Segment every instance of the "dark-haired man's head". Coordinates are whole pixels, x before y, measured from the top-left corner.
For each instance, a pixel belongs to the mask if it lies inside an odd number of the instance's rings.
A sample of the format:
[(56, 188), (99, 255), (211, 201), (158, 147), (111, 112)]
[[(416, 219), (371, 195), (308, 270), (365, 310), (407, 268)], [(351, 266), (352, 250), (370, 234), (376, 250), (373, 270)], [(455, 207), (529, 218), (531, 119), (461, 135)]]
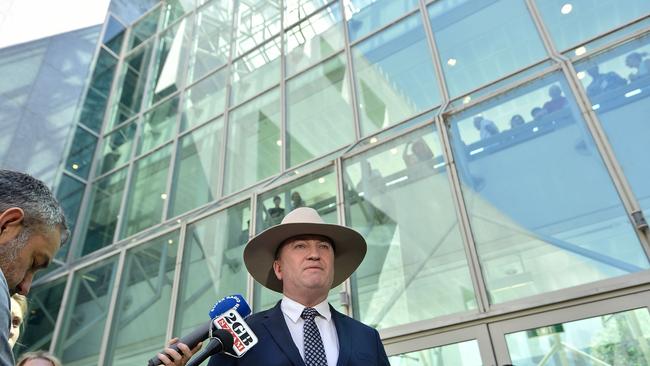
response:
[(63, 210), (50, 190), (44, 183), (26, 174), (8, 170), (0, 170), (0, 268), (6, 280), (11, 294), (18, 293), (25, 295), (29, 292), (34, 274), (39, 270), (47, 267), (62, 244), (67, 240), (69, 233)]

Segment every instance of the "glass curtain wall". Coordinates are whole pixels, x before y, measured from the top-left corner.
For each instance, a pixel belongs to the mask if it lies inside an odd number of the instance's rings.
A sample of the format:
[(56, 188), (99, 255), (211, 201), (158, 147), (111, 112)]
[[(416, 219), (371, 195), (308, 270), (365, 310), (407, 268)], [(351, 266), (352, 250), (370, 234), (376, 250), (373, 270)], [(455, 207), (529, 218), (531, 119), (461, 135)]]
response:
[[(331, 291), (329, 301), (337, 308), (393, 337), (463, 321), (479, 321), (495, 314), (530, 310), (531, 303), (582, 299), (583, 293), (611, 296), (622, 287), (647, 282), (649, 244), (642, 220), (650, 214), (647, 126), (650, 55), (650, 9), (646, 1), (554, 1), (495, 0), (377, 1), (354, 0), (206, 1), (163, 1), (125, 31), (110, 18), (105, 27), (115, 34), (99, 45), (97, 62), (82, 110), (85, 137), (99, 145), (93, 159), (82, 142), (75, 145), (64, 174), (71, 188), (60, 193), (69, 212), (81, 212), (71, 249), (74, 261), (34, 286), (38, 309), (67, 305), (60, 318), (51, 311), (29, 320), (48, 328), (28, 339), (27, 348), (49, 347), (71, 365), (127, 364), (162, 346), (167, 336), (183, 334), (204, 321), (213, 302), (235, 292), (249, 297), (256, 312), (274, 305), (280, 297), (251, 280), (241, 259), (248, 237), (276, 224), (296, 206), (315, 207), (327, 222), (344, 224), (361, 232), (369, 243), (366, 258), (348, 282)], [(396, 364), (476, 364), (475, 340), (400, 355), (390, 360)], [(138, 337), (137, 347), (121, 342), (119, 334), (154, 316), (158, 319), (150, 337)], [(508, 336), (514, 350), (549, 345), (558, 339), (531, 337), (533, 330)], [(118, 251), (123, 257), (120, 283), (115, 283)], [(154, 304), (139, 298), (146, 290), (153, 292)], [(87, 184), (87, 195), (80, 200), (80, 188)], [(618, 324), (632, 316), (616, 314)]]

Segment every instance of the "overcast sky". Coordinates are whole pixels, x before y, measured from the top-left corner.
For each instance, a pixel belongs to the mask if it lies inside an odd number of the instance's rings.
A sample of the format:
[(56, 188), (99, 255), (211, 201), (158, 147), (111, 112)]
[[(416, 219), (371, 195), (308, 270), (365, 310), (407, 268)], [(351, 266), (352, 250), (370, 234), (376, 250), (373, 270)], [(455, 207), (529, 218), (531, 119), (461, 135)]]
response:
[(103, 23), (110, 0), (0, 0), (0, 48), (30, 41), (53, 35)]

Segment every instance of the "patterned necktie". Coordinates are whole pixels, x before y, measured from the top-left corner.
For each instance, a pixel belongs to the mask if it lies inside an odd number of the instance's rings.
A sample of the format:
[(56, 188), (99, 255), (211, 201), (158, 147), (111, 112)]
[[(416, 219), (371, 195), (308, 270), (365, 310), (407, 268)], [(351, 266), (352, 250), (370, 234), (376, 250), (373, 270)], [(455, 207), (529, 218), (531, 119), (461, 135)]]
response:
[(303, 334), (304, 338), (303, 341), (305, 360), (306, 366), (328, 366), (327, 361), (322, 340), (318, 329), (314, 319), (319, 314), (316, 309), (307, 307), (303, 311), (300, 318), (304, 319)]

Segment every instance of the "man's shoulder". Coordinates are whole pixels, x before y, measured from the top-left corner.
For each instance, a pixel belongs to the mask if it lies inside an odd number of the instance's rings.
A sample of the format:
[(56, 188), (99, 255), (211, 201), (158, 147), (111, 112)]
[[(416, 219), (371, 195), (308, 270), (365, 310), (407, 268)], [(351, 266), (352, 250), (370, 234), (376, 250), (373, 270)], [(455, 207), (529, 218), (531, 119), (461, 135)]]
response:
[(254, 313), (250, 315), (245, 319), (247, 323), (247, 324), (251, 325), (259, 323), (270, 316), (274, 311), (278, 311), (277, 310), (275, 306), (274, 307), (258, 312)]
[(377, 332), (375, 328), (349, 316), (339, 312), (332, 308), (332, 313), (336, 322), (340, 322), (344, 326), (362, 331), (363, 332), (368, 332), (375, 333)]

